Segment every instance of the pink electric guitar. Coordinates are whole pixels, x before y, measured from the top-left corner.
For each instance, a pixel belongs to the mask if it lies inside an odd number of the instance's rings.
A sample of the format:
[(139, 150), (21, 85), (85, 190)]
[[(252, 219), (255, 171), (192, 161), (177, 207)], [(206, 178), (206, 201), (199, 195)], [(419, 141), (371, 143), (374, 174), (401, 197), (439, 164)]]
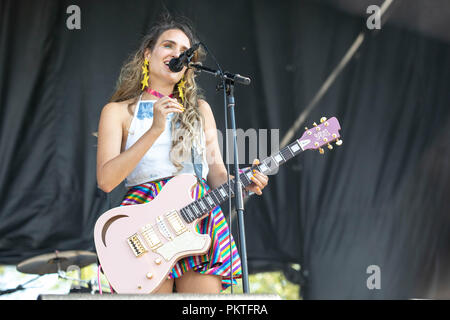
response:
[[(95, 225), (94, 234), (97, 255), (104, 273), (112, 288), (119, 294), (151, 293), (160, 287), (177, 261), (186, 256), (198, 255), (206, 253), (210, 246), (211, 240), (209, 236), (197, 233), (195, 229), (196, 224), (214, 208), (227, 200), (230, 195), (234, 196), (234, 179), (230, 181), (230, 194), (228, 183), (223, 184), (198, 200), (194, 200), (191, 196), (191, 190), (197, 184), (196, 176), (188, 174), (181, 174), (173, 178), (168, 182), (155, 199), (148, 203), (112, 208), (100, 216)], [(337, 146), (342, 143), (339, 133), (340, 127), (338, 120), (334, 117), (329, 119), (322, 118), (320, 126), (314, 123), (314, 127), (306, 130), (302, 137), (285, 147), (277, 153), (261, 161), (261, 163), (253, 168), (263, 173), (268, 174), (295, 156), (308, 149), (317, 149), (323, 154), (322, 146), (326, 145), (332, 150), (331, 142), (336, 141)], [(245, 186), (252, 184), (250, 179), (252, 175), (251, 170), (240, 174), (241, 183)]]

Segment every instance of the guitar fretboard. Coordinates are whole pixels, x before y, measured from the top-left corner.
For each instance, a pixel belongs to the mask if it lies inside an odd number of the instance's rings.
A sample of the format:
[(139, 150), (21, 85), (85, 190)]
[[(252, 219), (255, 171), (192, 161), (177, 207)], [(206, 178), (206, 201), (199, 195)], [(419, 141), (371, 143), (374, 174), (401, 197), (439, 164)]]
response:
[[(234, 196), (235, 188), (235, 179), (230, 179), (230, 184), (225, 183), (214, 189), (204, 196), (186, 206), (180, 210), (180, 214), (187, 223), (190, 223), (202, 217), (217, 206)], [(252, 166), (250, 169), (239, 174), (240, 180), (244, 188), (252, 183), (250, 178), (253, 176), (252, 169), (256, 170), (267, 175), (274, 171), (281, 165), (296, 156), (304, 150), (299, 145), (299, 140), (297, 140), (283, 148), (277, 153), (261, 161), (259, 165)]]

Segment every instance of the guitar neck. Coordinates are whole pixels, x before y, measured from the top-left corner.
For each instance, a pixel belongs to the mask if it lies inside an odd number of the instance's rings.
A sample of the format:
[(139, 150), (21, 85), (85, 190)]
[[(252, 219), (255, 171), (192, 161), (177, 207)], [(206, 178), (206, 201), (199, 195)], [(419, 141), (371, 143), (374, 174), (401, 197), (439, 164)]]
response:
[[(180, 210), (180, 214), (187, 223), (190, 223), (206, 215), (210, 211), (217, 206), (234, 196), (235, 190), (235, 179), (230, 179), (230, 183), (225, 183), (214, 189), (204, 196), (186, 206)], [(243, 186), (246, 187), (252, 183), (250, 177), (253, 176), (252, 169), (256, 170), (267, 175), (275, 171), (278, 167), (299, 154), (303, 151), (300, 140), (296, 140), (296, 141), (283, 148), (277, 153), (261, 161), (261, 164), (253, 166), (248, 170), (239, 174), (239, 177)]]

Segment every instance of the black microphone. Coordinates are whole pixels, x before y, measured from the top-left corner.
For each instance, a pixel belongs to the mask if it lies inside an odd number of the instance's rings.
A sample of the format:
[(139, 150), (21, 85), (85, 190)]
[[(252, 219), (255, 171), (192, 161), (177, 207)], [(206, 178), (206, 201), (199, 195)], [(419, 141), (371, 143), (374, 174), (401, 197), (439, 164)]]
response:
[(185, 51), (177, 58), (172, 58), (169, 63), (169, 69), (173, 72), (180, 72), (186, 64), (186, 66), (187, 66), (192, 58), (192, 57), (194, 53), (199, 47), (201, 43), (197, 43), (192, 46), (192, 47)]

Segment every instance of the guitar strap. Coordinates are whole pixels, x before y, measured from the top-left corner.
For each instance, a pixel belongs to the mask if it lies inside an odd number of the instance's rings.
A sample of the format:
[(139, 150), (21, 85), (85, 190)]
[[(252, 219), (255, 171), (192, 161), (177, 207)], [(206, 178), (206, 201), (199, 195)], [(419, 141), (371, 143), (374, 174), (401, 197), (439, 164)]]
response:
[[(197, 177), (198, 182), (200, 182), (202, 179), (202, 165), (201, 156), (193, 146), (191, 148), (191, 158), (194, 170)], [(200, 162), (197, 161), (201, 160), (200, 161)]]

